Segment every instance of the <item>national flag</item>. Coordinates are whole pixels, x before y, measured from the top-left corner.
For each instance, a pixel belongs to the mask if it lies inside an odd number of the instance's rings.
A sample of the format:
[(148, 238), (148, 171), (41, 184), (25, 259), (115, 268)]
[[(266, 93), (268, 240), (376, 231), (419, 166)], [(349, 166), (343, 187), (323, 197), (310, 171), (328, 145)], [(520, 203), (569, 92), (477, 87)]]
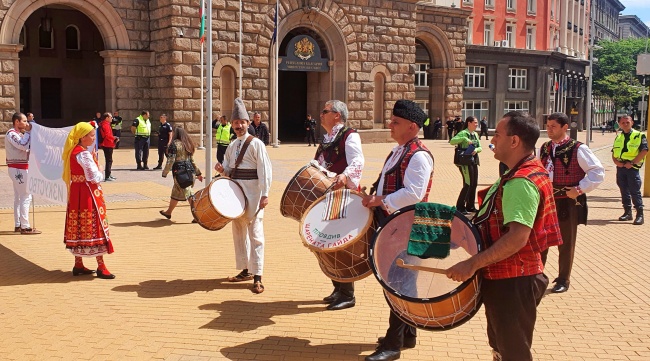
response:
[(205, 24), (204, 5), (204, 1), (202, 0), (201, 3), (200, 11), (199, 13), (201, 21), (200, 30), (200, 35), (199, 33), (200, 38), (200, 42), (203, 43), (205, 40)]
[[(275, 44), (277, 37), (277, 24), (279, 7), (277, 2), (276, 5), (276, 10), (274, 18), (274, 29), (271, 41), (272, 46), (274, 44)], [(279, 0), (278, 1), (279, 3)]]

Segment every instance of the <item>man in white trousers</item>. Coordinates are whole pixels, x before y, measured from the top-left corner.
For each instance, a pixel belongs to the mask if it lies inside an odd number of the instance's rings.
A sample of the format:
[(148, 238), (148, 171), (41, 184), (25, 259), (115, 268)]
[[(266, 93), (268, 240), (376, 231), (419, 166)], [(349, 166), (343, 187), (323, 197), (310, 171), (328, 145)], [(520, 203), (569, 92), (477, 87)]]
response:
[(253, 279), (252, 292), (258, 294), (264, 291), (262, 280), (264, 257), (264, 251), (263, 210), (268, 203), (268, 196), (272, 180), (272, 172), (271, 163), (267, 152), (264, 143), (247, 132), (251, 122), (242, 99), (236, 98), (232, 118), (232, 125), (237, 137), (227, 148), (223, 164), (217, 163), (214, 169), (223, 175), (231, 178), (241, 186), (248, 201), (247, 208), (244, 216), (234, 220), (232, 224), (236, 261), (236, 268), (243, 270), (237, 275), (229, 278), (229, 282), (241, 282)]

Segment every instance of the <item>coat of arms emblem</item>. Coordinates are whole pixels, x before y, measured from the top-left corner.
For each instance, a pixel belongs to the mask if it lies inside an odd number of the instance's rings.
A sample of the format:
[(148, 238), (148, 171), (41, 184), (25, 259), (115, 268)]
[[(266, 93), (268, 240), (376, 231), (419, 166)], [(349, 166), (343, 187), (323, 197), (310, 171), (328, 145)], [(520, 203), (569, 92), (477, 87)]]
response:
[(295, 43), (295, 50), (294, 55), (303, 60), (307, 60), (313, 56), (314, 56), (314, 45), (306, 36), (299, 41)]

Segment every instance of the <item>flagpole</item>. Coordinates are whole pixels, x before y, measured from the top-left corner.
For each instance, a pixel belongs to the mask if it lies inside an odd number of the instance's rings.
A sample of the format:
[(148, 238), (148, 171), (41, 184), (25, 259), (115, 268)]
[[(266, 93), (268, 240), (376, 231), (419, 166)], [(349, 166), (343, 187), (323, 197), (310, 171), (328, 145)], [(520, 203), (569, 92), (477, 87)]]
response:
[(200, 56), (201, 70), (201, 74), (200, 76), (201, 80), (200, 84), (201, 96), (200, 115), (201, 119), (200, 124), (201, 124), (200, 139), (200, 145), (198, 149), (204, 149), (204, 123), (205, 119), (204, 112), (204, 43), (201, 38), (201, 52)]
[[(207, 1), (207, 12), (206, 31), (207, 35), (206, 40), (207, 44), (206, 59), (207, 90), (206, 95), (206, 111), (207, 115), (211, 120), (213, 111), (213, 106), (212, 91), (213, 85), (212, 76), (213, 78), (212, 69), (212, 47), (213, 43), (212, 38), (212, 0)], [(206, 147), (205, 158), (206, 158), (205, 181), (206, 187), (211, 181), (213, 169), (212, 162), (212, 140), (208, 139), (205, 143)], [(211, 134), (211, 121), (205, 122), (205, 134)]]
[(279, 98), (278, 100), (279, 93), (278, 89), (279, 79), (278, 80), (279, 72), (278, 70), (279, 66), (279, 28), (278, 24), (279, 20), (279, 1), (281, 0), (276, 0), (275, 27), (275, 44), (273, 71), (275, 75), (273, 85), (274, 89), (273, 90), (274, 93), (272, 110), (273, 108), (273, 148), (279, 148), (278, 135), (278, 108)]
[(244, 100), (244, 95), (242, 92), (243, 73), (242, 60), (242, 55), (243, 51), (242, 46), (242, 37), (243, 31), (242, 14), (243, 4), (241, 0), (239, 2), (239, 97)]

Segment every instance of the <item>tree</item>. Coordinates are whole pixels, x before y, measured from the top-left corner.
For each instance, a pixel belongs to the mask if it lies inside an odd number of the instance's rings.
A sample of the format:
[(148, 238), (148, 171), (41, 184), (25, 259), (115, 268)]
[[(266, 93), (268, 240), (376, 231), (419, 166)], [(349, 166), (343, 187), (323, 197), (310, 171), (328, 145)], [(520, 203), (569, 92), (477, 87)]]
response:
[(646, 45), (646, 39), (627, 39), (618, 41), (600, 41), (597, 48), (594, 51), (594, 56), (598, 61), (594, 63), (594, 85), (593, 89), (594, 95), (610, 97), (614, 103), (614, 108), (615, 120), (617, 110), (624, 106), (634, 103), (640, 99), (643, 88), (636, 73), (636, 61), (638, 54), (643, 53)]

